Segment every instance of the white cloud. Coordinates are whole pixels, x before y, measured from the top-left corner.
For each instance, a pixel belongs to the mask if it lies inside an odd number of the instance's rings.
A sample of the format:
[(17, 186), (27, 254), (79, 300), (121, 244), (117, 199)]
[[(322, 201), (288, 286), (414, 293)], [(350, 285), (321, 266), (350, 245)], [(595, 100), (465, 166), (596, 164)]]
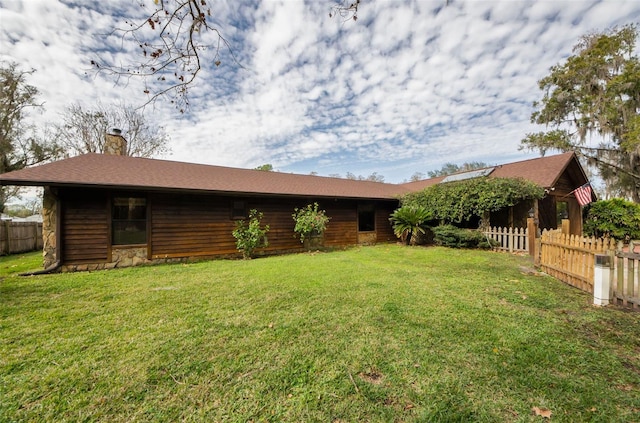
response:
[[(414, 173), (438, 168), (446, 162), (483, 161), (496, 164), (532, 156), (518, 151), (519, 140), (533, 128), (529, 121), (533, 101), (541, 97), (536, 81), (547, 74), (549, 67), (564, 60), (582, 34), (640, 20), (640, 3), (632, 0), (584, 1), (453, 1), (368, 1), (361, 4), (358, 22), (327, 17), (333, 2), (256, 1), (226, 1), (212, 3), (213, 17), (243, 67), (239, 67), (225, 48), (220, 51), (222, 66), (206, 65), (192, 93), (190, 115), (182, 115), (163, 102), (146, 109), (149, 118), (165, 126), (172, 136), (173, 159), (248, 168), (271, 162), (278, 170), (327, 174), (382, 174), (390, 182), (406, 180)], [(84, 74), (93, 55), (106, 55), (124, 62), (137, 54), (138, 46), (126, 44), (126, 51), (115, 51), (122, 38), (108, 34), (114, 27), (123, 27), (126, 17), (144, 17), (145, 10), (130, 1), (89, 2), (52, 0), (0, 1), (0, 56), (38, 70), (29, 81), (40, 89), (48, 111), (44, 118), (53, 120), (70, 102), (125, 101), (139, 105), (146, 100), (140, 80), (116, 82), (105, 75)]]

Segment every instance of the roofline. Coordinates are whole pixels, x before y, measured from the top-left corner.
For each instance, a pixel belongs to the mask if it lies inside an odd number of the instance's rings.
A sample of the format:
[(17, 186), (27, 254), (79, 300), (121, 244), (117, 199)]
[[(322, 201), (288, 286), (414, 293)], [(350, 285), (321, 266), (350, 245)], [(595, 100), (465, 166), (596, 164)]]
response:
[[(247, 196), (277, 198), (316, 198), (335, 199), (358, 200), (391, 201), (398, 201), (402, 193), (387, 197), (375, 196), (377, 197), (367, 196), (358, 197), (352, 196), (304, 194), (276, 193), (269, 193), (245, 191), (230, 191), (180, 188), (169, 188), (133, 185), (89, 184), (77, 184), (73, 183), (67, 184), (56, 182), (47, 182), (49, 181), (35, 183), (29, 182), (15, 181), (20, 182), (20, 186), (48, 187), (61, 188), (90, 188), (105, 189), (117, 191), (141, 191), (159, 193), (209, 194), (214, 195), (241, 196)], [(0, 185), (15, 185), (8, 181), (0, 181)]]
[(589, 179), (585, 173), (584, 170), (578, 160), (575, 152), (569, 152), (571, 153), (570, 158), (566, 161), (561, 170), (556, 176), (552, 183), (549, 187), (542, 187), (545, 188), (549, 188), (555, 186), (559, 179), (564, 173), (571, 162), (574, 158), (577, 162), (579, 166), (580, 171), (586, 180), (589, 181)]
[[(87, 183), (46, 179), (38, 181), (12, 178), (2, 179), (4, 175), (0, 175), (0, 185), (69, 187), (70, 188), (97, 188), (127, 190), (143, 190), (149, 192), (163, 192), (206, 193), (230, 195), (246, 195), (268, 197), (294, 197), (327, 198), (362, 199), (381, 200), (392, 200), (397, 199), (404, 195), (416, 191), (410, 188), (413, 184), (431, 186), (436, 184), (447, 176), (442, 176), (416, 181), (397, 183), (370, 181), (357, 181), (367, 183), (374, 183), (384, 187), (387, 192), (371, 196), (351, 195), (338, 195), (303, 193), (287, 193), (254, 191), (235, 191), (200, 188), (155, 186), (142, 184), (124, 185), (119, 185), (112, 183), (102, 183), (98, 181)], [(548, 186), (554, 186), (560, 177), (566, 170), (572, 160), (576, 160), (581, 173), (584, 179), (589, 180), (574, 152), (560, 153), (570, 155), (564, 163), (560, 172), (554, 176), (554, 181)], [(256, 169), (247, 169), (191, 163), (170, 161), (171, 160), (136, 158), (146, 160), (207, 167), (209, 166), (236, 171), (255, 172), (263, 172)], [(507, 166), (512, 166), (543, 159), (545, 156), (485, 167), (480, 170), (493, 168), (492, 175), (497, 169)], [(310, 178), (343, 179), (329, 176), (290, 174), (295, 177)], [(467, 172), (461, 171), (453, 175)], [(86, 156), (97, 155), (91, 153)], [(546, 186), (542, 188), (550, 188)]]
[[(542, 156), (518, 161), (499, 164), (493, 166), (489, 166), (473, 170), (483, 170), (493, 168), (493, 170), (486, 176), (490, 176), (497, 169), (506, 166), (518, 165), (524, 163), (544, 159), (545, 157), (543, 154)], [(547, 187), (541, 187), (544, 188), (549, 188), (555, 186), (559, 179), (567, 168), (569, 164), (573, 158), (577, 159), (576, 153), (572, 151), (573, 152), (567, 152), (556, 154), (561, 155), (571, 153), (570, 157), (563, 166), (560, 172), (556, 176), (552, 184)], [(590, 179), (586, 176), (581, 164), (580, 166), (580, 170), (582, 174), (586, 180)], [(454, 175), (467, 172), (469, 171), (461, 171), (451, 174)], [(552, 157), (556, 155), (546, 156), (547, 157)], [(430, 178), (435, 180), (437, 178)]]

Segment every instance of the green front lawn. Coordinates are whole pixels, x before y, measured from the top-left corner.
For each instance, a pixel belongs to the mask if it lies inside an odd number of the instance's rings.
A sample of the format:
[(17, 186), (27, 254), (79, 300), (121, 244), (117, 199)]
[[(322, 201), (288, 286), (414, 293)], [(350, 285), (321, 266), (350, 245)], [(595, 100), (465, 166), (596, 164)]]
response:
[(592, 297), (549, 277), (532, 274), (527, 258), (498, 253), (384, 245), (337, 252), (281, 256), (245, 261), (218, 261), (19, 278), (14, 273), (26, 270), (24, 260), (39, 264), (39, 255), (0, 258), (0, 421), (168, 421), (298, 421), (339, 422), (372, 421), (524, 421), (543, 422), (534, 412), (552, 413), (551, 421), (640, 421), (640, 313), (591, 306)]
[(23, 273), (42, 269), (43, 259), (41, 250), (37, 252), (32, 252), (24, 254), (19, 254), (8, 256), (0, 256), (0, 280), (7, 276), (14, 276)]

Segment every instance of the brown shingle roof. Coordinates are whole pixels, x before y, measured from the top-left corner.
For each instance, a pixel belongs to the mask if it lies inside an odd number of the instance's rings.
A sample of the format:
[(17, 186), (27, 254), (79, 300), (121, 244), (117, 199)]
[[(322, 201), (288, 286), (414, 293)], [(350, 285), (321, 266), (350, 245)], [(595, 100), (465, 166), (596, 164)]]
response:
[[(0, 185), (107, 187), (133, 189), (187, 191), (273, 195), (381, 199), (392, 199), (406, 193), (418, 191), (442, 181), (445, 177), (440, 177), (397, 185), (377, 182), (263, 171), (131, 157), (94, 154), (92, 153), (0, 175)], [(545, 188), (552, 187), (575, 156), (572, 152), (557, 155), (533, 159), (496, 166), (490, 177), (520, 177), (531, 181)]]
[(393, 199), (399, 192), (397, 185), (368, 181), (364, 181), (243, 169), (132, 157), (95, 154), (91, 153), (0, 175), (0, 183), (6, 185), (113, 187), (133, 189), (192, 191), (204, 191), (208, 192), (331, 197), (380, 199)]
[[(532, 159), (495, 166), (495, 169), (488, 175), (489, 177), (512, 178), (519, 177), (533, 182), (542, 187), (547, 188), (553, 187), (571, 161), (575, 159), (575, 154), (571, 152), (561, 154)], [(419, 191), (430, 186), (440, 183), (445, 178), (444, 176), (425, 180), (407, 183), (400, 185), (410, 192)]]
[(490, 176), (508, 178), (519, 177), (535, 183), (540, 186), (547, 188), (554, 186), (556, 182), (569, 164), (576, 157), (572, 151), (566, 153), (533, 159), (501, 165), (496, 167)]

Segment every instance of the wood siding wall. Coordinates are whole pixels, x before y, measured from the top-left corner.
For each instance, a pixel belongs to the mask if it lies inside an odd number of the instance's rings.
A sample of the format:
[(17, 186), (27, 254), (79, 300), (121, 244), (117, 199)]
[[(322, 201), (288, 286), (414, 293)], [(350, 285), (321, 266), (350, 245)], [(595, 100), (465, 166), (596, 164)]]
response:
[(151, 208), (151, 258), (164, 258), (188, 256), (223, 254), (230, 254), (235, 252), (235, 244), (231, 232), (235, 227), (234, 222), (230, 218), (230, 203), (219, 197), (189, 196), (162, 196), (153, 196), (149, 199), (148, 203)]
[(107, 262), (109, 258), (109, 244), (110, 240), (109, 231), (110, 226), (109, 221), (108, 198), (106, 192), (98, 192), (78, 190), (64, 192), (61, 196), (62, 212), (61, 236), (62, 240), (62, 255), (63, 263), (70, 263), (74, 264)]
[(398, 204), (390, 203), (378, 203), (376, 206), (376, 222), (377, 242), (391, 242), (399, 240), (394, 234), (392, 225), (389, 220), (390, 216), (398, 206)]
[[(294, 235), (294, 222), (291, 216), (294, 210), (314, 201), (312, 200), (263, 198), (247, 197), (157, 195), (151, 198), (151, 259), (192, 256), (228, 255), (237, 253), (235, 241), (231, 233), (237, 222), (231, 218), (231, 206), (234, 201), (245, 201), (248, 209), (256, 209), (264, 214), (262, 223), (271, 227), (268, 236), (269, 246), (259, 251), (269, 252), (302, 250), (303, 246)], [(358, 243), (357, 220), (357, 200), (326, 200), (318, 201), (320, 209), (324, 209), (331, 219), (324, 235), (324, 246), (335, 247), (354, 245)], [(387, 217), (396, 206), (395, 202), (382, 203), (376, 215), (377, 221), (378, 241), (387, 241), (393, 239), (393, 232)]]
[[(333, 204), (323, 204), (319, 203), (320, 207), (325, 209), (328, 215), (331, 219), (327, 225), (327, 229), (324, 235), (324, 245), (330, 247), (335, 247), (358, 244), (357, 202), (346, 202), (342, 203), (336, 202)], [(300, 244), (299, 239), (296, 243)], [(297, 207), (304, 206), (303, 204)]]
[[(238, 253), (232, 233), (237, 221), (231, 218), (233, 201), (246, 201), (247, 210), (256, 209), (264, 214), (263, 223), (270, 226), (268, 236), (269, 246), (256, 253), (275, 253), (281, 251), (303, 251), (303, 246), (294, 235), (293, 211), (315, 201), (314, 199), (295, 198), (245, 197), (210, 195), (146, 193), (148, 212), (148, 259), (155, 259), (226, 255), (234, 255)], [(62, 212), (62, 255), (64, 264), (103, 263), (110, 260), (110, 198), (113, 194), (105, 190), (94, 192), (76, 189), (66, 190), (61, 194)], [(359, 200), (328, 199), (318, 201), (320, 208), (325, 210), (331, 219), (324, 235), (324, 245), (328, 247), (338, 247), (358, 244), (357, 212)], [(396, 240), (388, 219), (389, 215), (397, 206), (397, 200), (376, 202), (376, 238), (378, 242)]]

